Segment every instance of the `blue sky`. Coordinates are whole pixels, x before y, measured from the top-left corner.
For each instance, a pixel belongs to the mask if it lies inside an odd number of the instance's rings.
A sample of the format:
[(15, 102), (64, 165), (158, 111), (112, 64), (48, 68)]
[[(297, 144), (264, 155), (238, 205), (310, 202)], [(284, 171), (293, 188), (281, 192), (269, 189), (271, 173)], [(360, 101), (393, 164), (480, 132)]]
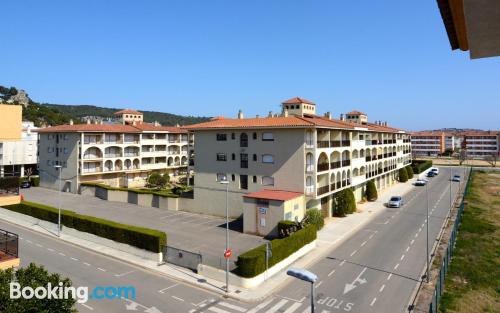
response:
[(330, 110), (335, 116), (352, 109), (365, 111), (371, 120), (386, 120), (392, 125), (412, 130), (445, 127), (468, 127), (500, 130), (500, 57), (470, 61), (468, 53), (451, 50), (435, 1), (389, 1), (291, 1), (266, 0), (250, 1), (195, 0), (187, 1), (9, 1), (2, 4), (2, 46), (0, 50), (0, 84), (25, 89), (35, 101), (66, 104), (90, 104), (99, 106), (161, 111), (178, 114), (213, 116), (218, 115), (235, 116), (240, 108), (248, 116), (267, 114), (269, 110), (278, 111), (281, 101), (298, 95), (316, 102), (320, 114)]

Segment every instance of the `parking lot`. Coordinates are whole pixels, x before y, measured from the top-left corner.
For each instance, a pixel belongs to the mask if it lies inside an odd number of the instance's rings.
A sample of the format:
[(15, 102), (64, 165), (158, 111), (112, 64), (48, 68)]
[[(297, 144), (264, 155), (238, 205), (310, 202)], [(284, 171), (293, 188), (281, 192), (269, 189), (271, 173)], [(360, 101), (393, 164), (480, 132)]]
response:
[[(63, 209), (74, 211), (83, 214), (102, 218), (122, 223), (150, 228), (165, 231), (167, 235), (168, 245), (181, 249), (202, 254), (205, 261), (211, 265), (224, 264), (223, 254), (225, 247), (225, 219), (223, 218), (180, 211), (175, 211), (149, 207), (144, 207), (132, 204), (107, 201), (91, 196), (66, 193), (61, 193), (61, 205)], [(229, 234), (230, 246), (233, 252), (232, 261), (236, 260), (239, 254), (265, 242), (261, 237), (245, 234), (231, 229)], [(59, 192), (43, 188), (20, 189), (25, 200), (45, 204), (54, 207), (58, 206)], [(232, 224), (237, 223), (232, 220)]]

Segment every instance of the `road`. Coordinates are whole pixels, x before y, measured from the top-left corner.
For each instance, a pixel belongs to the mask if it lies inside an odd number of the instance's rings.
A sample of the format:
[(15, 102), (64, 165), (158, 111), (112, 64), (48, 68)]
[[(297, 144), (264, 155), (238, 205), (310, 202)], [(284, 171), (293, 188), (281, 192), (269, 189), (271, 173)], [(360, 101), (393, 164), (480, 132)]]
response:
[[(315, 290), (316, 294), (317, 312), (405, 312), (411, 296), (425, 268), (427, 205), (425, 187), (414, 187), (404, 197), (405, 205), (398, 209), (387, 209), (334, 249), (325, 257), (308, 268), (319, 276)], [(75, 285), (92, 287), (99, 286), (135, 286), (137, 293), (138, 312), (204, 312), (227, 313), (245, 312), (250, 313), (309, 312), (310, 288), (307, 284), (290, 278), (282, 288), (261, 303), (248, 304), (230, 300), (192, 286), (180, 283), (146, 270), (117, 261), (11, 224), (0, 222), (0, 227), (21, 235), (20, 252), (23, 265), (33, 262), (44, 265), (50, 271), (70, 277)], [(430, 215), (429, 232), (429, 247), (433, 245), (445, 220), (449, 208), (450, 190), (449, 184), (450, 168), (442, 167), (440, 175), (431, 179), (428, 187)], [(84, 305), (77, 304), (77, 309), (82, 312), (126, 312), (126, 305), (133, 309), (136, 304), (123, 300), (91, 300)], [(452, 183), (452, 196), (458, 192), (459, 183)], [(463, 170), (456, 168), (450, 169), (463, 176)]]

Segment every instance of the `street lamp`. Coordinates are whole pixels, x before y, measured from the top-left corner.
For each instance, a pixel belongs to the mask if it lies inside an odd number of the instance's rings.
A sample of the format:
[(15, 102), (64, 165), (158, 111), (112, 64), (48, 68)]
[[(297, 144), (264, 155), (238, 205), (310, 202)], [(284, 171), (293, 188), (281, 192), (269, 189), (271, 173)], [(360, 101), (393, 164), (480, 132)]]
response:
[(294, 268), (289, 268), (287, 272), (287, 275), (294, 277), (303, 281), (305, 281), (311, 283), (311, 308), (310, 312), (313, 313), (315, 312), (314, 297), (314, 284), (317, 280), (318, 279), (317, 275), (311, 272), (304, 269)]
[(428, 284), (429, 282), (429, 225), (430, 221), (429, 214), (429, 199), (428, 188), (428, 184), (426, 184), (426, 188), (427, 208), (427, 214), (426, 233), (426, 280)]
[(60, 237), (61, 223), (61, 194), (62, 184), (61, 186), (62, 181), (61, 177), (62, 167), (61, 165), (55, 165), (54, 168), (58, 169), (59, 173), (58, 178), (59, 176), (59, 190), (58, 209), (58, 223), (57, 236)]
[(226, 185), (226, 247), (224, 255), (226, 260), (226, 293), (230, 292), (229, 291), (229, 258), (227, 255), (229, 247), (229, 221), (228, 214), (229, 216), (228, 207), (228, 189), (229, 183), (227, 175), (226, 175), (222, 177), (221, 178), (219, 182), (221, 184)]

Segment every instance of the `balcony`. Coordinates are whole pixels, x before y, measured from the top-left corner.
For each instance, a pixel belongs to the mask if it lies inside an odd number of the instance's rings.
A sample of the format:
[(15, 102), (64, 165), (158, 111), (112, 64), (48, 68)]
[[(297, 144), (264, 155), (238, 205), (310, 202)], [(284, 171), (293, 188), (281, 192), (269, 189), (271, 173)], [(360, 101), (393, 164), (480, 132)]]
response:
[(329, 141), (317, 141), (317, 147), (320, 148), (329, 148)]
[(342, 163), (342, 167), (349, 166), (351, 163), (351, 161), (349, 160), (343, 160)]
[(335, 162), (331, 162), (330, 164), (330, 168), (332, 169), (336, 169), (341, 167), (342, 166), (341, 163), (342, 165), (341, 161), (337, 161)]
[(350, 146), (350, 140), (342, 140), (342, 145), (343, 147), (347, 147)]
[(312, 164), (306, 164), (306, 170), (305, 168), (306, 173), (313, 173), (314, 171), (314, 165)]
[(82, 173), (86, 174), (89, 173), (97, 173), (102, 172), (102, 168), (100, 167), (96, 167), (92, 168), (84, 168), (82, 171)]
[(317, 194), (320, 195), (324, 194), (329, 192), (329, 187), (328, 185), (326, 186), (318, 187), (318, 189)]
[(306, 186), (306, 187), (305, 191), (307, 195), (313, 195), (314, 193), (314, 186)]
[(105, 154), (105, 158), (116, 158), (121, 157), (121, 154), (113, 153), (107, 153), (109, 154)]
[(366, 162), (370, 162), (372, 160), (371, 156), (366, 156), (365, 159)]
[(329, 170), (329, 164), (327, 163), (321, 163), (323, 164), (318, 164), (317, 166), (317, 170), (318, 172), (325, 171)]
[(342, 143), (342, 142), (338, 140), (333, 140), (335, 141), (330, 141), (331, 147), (341, 147)]

